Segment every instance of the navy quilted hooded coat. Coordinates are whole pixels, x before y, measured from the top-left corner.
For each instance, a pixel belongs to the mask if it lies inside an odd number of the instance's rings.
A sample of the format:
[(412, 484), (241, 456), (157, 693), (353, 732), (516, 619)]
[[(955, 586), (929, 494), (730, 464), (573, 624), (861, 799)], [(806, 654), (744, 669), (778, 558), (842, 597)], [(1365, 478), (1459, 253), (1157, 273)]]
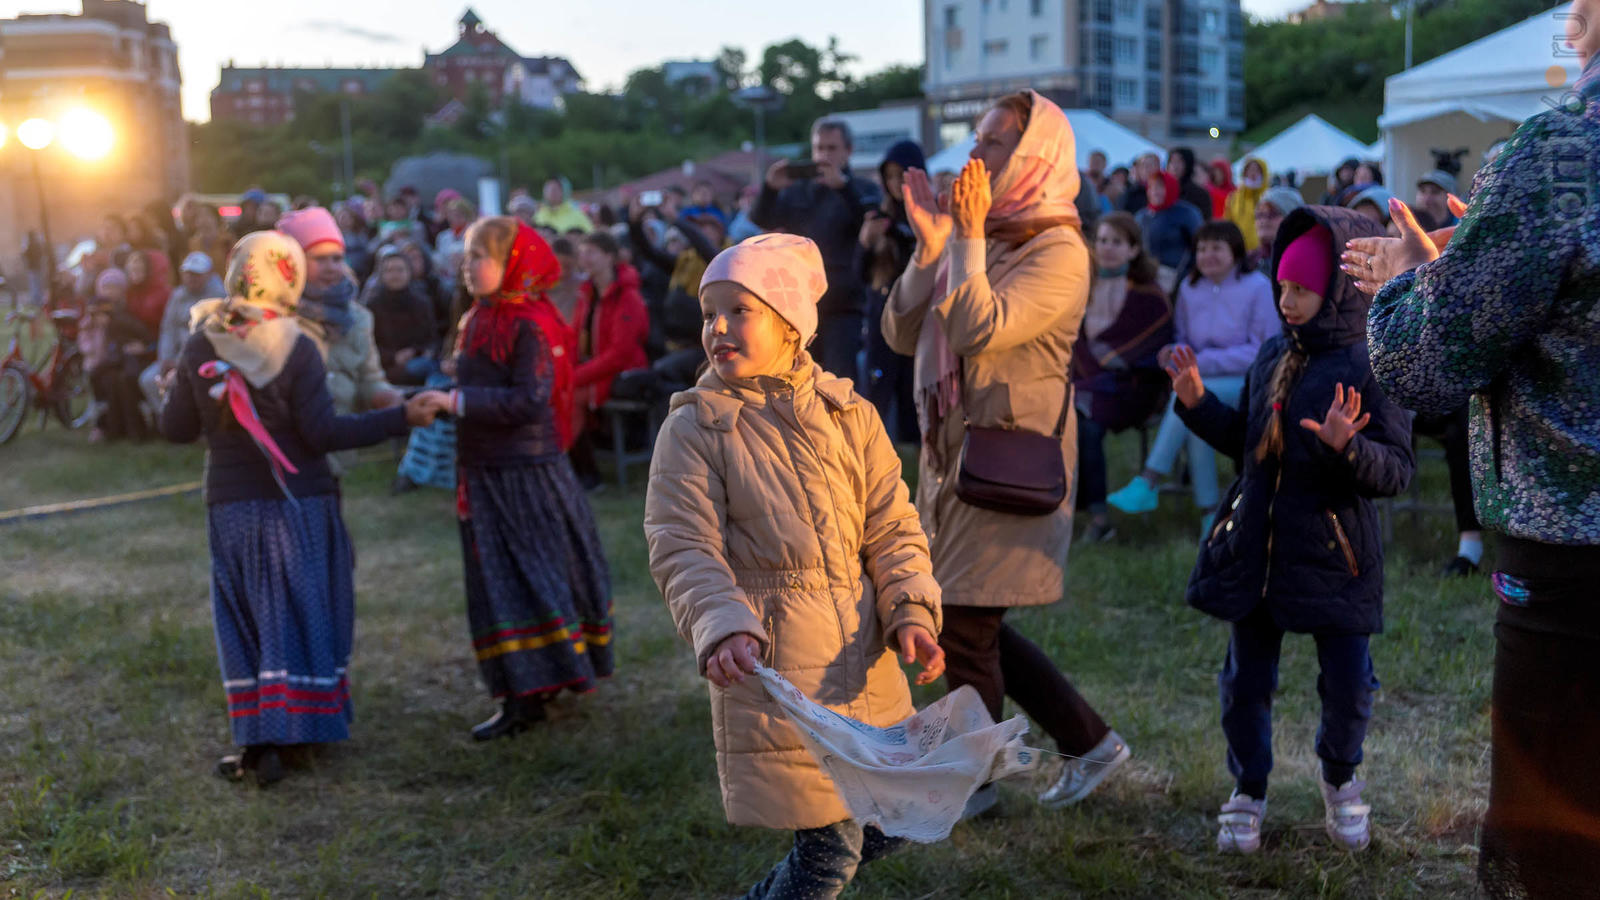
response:
[[(1314, 205), (1292, 211), (1282, 224), (1273, 248), (1272, 271), (1276, 272), (1282, 253), (1294, 240), (1320, 223), (1331, 231), (1332, 274), (1320, 312), (1302, 327), (1284, 326), (1283, 333), (1266, 342), (1248, 372), (1239, 411), (1228, 407), (1209, 392), (1194, 409), (1177, 408), (1188, 428), (1241, 465), (1241, 475), (1228, 490), (1203, 544), (1185, 596), (1189, 605), (1225, 620), (1238, 621), (1264, 602), (1278, 626), (1292, 632), (1370, 634), (1382, 631), (1383, 548), (1378, 514), (1372, 499), (1400, 494), (1415, 471), (1408, 413), (1389, 401), (1375, 381), (1369, 362), (1365, 328), (1370, 302), (1338, 268), (1337, 253), (1351, 237), (1382, 236), (1379, 226), (1352, 210)], [(1303, 418), (1322, 422), (1340, 384), (1358, 387), (1371, 422), (1338, 454), (1299, 423)], [(1284, 454), (1258, 462), (1254, 452), (1274, 413), (1269, 392), (1277, 362), (1293, 346), (1307, 353), (1306, 365), (1283, 406)]]

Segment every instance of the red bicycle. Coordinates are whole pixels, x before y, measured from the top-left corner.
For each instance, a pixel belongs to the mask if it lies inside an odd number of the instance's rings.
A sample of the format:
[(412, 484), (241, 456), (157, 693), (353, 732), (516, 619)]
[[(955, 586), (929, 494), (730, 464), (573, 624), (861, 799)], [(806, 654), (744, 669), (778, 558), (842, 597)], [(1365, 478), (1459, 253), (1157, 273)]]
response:
[(41, 429), (52, 414), (68, 429), (80, 428), (87, 423), (89, 402), (82, 355), (76, 344), (80, 314), (73, 309), (58, 309), (48, 312), (56, 339), (45, 357), (35, 366), (23, 354), (21, 339), (26, 325), (30, 325), (39, 314), (38, 310), (18, 306), (6, 315), (5, 322), (12, 327), (12, 335), (7, 353), (0, 361), (0, 445), (10, 440), (20, 429), (30, 408), (39, 410)]

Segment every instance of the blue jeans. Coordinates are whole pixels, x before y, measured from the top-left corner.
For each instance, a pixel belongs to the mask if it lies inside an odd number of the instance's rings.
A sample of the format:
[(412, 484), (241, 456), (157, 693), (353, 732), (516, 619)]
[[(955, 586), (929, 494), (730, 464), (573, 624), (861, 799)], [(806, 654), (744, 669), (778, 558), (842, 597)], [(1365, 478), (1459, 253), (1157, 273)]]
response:
[(1078, 442), (1078, 468), (1075, 509), (1080, 510), (1104, 511), (1108, 490), (1107, 461), (1104, 446), (1106, 429), (1094, 421), (1080, 409), (1076, 417)]
[[(1227, 764), (1241, 792), (1262, 800), (1273, 764), (1271, 706), (1278, 684), (1278, 664), (1284, 630), (1277, 626), (1264, 603), (1233, 625), (1226, 661), (1218, 679), (1222, 711), (1221, 722), (1228, 745)], [(1325, 780), (1338, 787), (1350, 779), (1363, 759), (1363, 743), (1372, 708), (1372, 695), (1378, 687), (1368, 647), (1369, 635), (1315, 634), (1320, 670), (1316, 688), (1323, 708), (1315, 745)]]
[(888, 837), (873, 826), (861, 827), (852, 820), (846, 820), (828, 826), (796, 831), (794, 847), (786, 857), (778, 863), (765, 879), (744, 895), (744, 900), (829, 900), (836, 897), (853, 878), (860, 864), (878, 859), (897, 850), (906, 843), (905, 839)]
[[(1177, 402), (1175, 396), (1170, 402), (1145, 465), (1147, 469), (1165, 475), (1171, 472), (1180, 449), (1186, 449), (1192, 487), (1197, 506), (1207, 509), (1216, 506), (1220, 499), (1214, 450), (1204, 440), (1188, 431), (1172, 406)], [(1244, 376), (1204, 376), (1205, 389), (1231, 408), (1239, 405)]]

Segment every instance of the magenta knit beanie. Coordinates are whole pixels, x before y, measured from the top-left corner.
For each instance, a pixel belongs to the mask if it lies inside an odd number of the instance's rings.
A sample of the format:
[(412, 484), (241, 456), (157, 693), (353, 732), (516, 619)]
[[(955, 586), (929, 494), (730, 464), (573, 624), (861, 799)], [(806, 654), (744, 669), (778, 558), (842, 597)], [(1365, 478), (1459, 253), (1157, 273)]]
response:
[(1278, 282), (1290, 281), (1321, 296), (1325, 297), (1333, 270), (1332, 247), (1332, 235), (1328, 228), (1320, 223), (1293, 240), (1284, 250), (1279, 260), (1276, 275)]

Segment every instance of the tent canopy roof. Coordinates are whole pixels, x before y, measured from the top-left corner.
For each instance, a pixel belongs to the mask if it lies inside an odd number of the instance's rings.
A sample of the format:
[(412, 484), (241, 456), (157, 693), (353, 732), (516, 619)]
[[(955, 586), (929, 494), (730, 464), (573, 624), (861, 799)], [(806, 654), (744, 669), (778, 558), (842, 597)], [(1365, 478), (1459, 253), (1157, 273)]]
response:
[[(1576, 53), (1565, 45), (1564, 5), (1525, 20), (1388, 78), (1385, 85), (1385, 118), (1395, 115), (1406, 105), (1434, 103), (1449, 99), (1511, 93), (1547, 92), (1555, 96), (1575, 82), (1581, 65)], [(1553, 66), (1563, 70), (1555, 85), (1548, 79)]]
[(1352, 157), (1364, 159), (1372, 156), (1367, 145), (1314, 114), (1309, 114), (1246, 154), (1235, 163), (1235, 174), (1242, 173), (1244, 159), (1251, 157), (1261, 158), (1273, 173), (1293, 171), (1306, 175), (1328, 174), (1343, 160)]

